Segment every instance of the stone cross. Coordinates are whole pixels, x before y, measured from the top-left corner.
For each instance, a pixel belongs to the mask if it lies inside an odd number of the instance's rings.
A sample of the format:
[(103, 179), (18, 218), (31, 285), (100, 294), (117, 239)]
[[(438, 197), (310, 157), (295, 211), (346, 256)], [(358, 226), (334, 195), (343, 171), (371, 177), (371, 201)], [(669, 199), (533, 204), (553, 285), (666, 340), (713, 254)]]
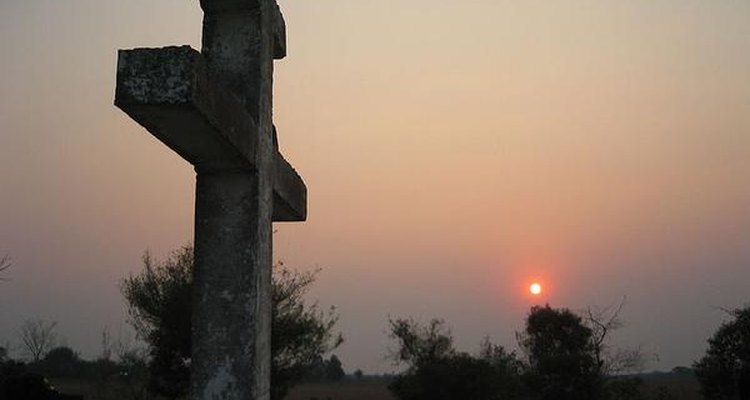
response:
[(269, 400), (271, 305), (272, 221), (304, 221), (306, 217), (306, 188), (302, 180), (279, 152), (272, 115), (273, 62), (286, 56), (285, 23), (275, 0), (200, 0), (204, 12), (202, 53), (185, 46), (119, 51), (115, 104), (157, 138), (194, 166), (197, 176), (194, 243), (195, 249), (191, 375), (191, 398), (197, 400), (238, 399)]

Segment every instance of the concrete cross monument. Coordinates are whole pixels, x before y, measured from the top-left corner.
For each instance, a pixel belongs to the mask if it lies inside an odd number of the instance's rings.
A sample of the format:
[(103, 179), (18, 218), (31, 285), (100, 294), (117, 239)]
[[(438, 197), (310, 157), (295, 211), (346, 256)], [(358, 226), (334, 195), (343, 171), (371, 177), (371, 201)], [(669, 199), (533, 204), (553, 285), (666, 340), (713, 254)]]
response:
[(285, 23), (275, 0), (200, 0), (204, 12), (202, 53), (186, 46), (119, 51), (115, 104), (157, 138), (194, 166), (197, 174), (194, 245), (195, 249), (191, 375), (191, 398), (203, 400), (232, 399), (269, 399), (270, 364), (272, 221), (303, 221), (306, 217), (306, 188), (302, 180), (279, 152), (272, 117), (273, 62), (286, 56)]

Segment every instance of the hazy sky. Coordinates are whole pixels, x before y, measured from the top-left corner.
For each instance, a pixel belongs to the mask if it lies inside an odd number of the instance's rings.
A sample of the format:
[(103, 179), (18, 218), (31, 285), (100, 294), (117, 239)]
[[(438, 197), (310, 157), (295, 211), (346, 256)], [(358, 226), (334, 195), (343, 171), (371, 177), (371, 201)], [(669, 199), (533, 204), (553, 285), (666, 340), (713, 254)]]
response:
[[(614, 303), (626, 295), (625, 327), (617, 332), (616, 344), (639, 345), (659, 358), (650, 368), (688, 365), (705, 350), (705, 341), (725, 316), (715, 307), (738, 307), (750, 299), (750, 2), (734, 0), (518, 0), (280, 0), (288, 25), (289, 58), (276, 63), (275, 114), (282, 151), (304, 178), (309, 188), (309, 219), (306, 223), (277, 225), (275, 257), (302, 269), (323, 268), (310, 298), (338, 307), (346, 343), (337, 351), (348, 370), (389, 371), (387, 325), (388, 316), (442, 317), (453, 327), (459, 349), (474, 351), (484, 335), (512, 348), (529, 307), (539, 301), (574, 309)], [(196, 0), (2, 0), (0, 14), (0, 252), (11, 255), (15, 263), (0, 286), (0, 342), (18, 343), (17, 330), (24, 319), (57, 320), (66, 342), (89, 358), (99, 352), (101, 329), (107, 324), (115, 334), (127, 321), (117, 282), (141, 268), (140, 257), (147, 248), (160, 257), (193, 238), (194, 173), (191, 167), (112, 105), (117, 48), (186, 44), (200, 49), (201, 11)], [(531, 300), (524, 292), (532, 280), (540, 280), (547, 290), (541, 300)]]

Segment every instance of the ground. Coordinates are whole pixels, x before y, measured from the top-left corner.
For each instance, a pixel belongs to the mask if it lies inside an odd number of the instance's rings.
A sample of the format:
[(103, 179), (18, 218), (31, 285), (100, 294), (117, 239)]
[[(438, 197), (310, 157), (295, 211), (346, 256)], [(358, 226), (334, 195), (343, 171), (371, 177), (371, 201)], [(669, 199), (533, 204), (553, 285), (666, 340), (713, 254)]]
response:
[(387, 381), (381, 380), (365, 380), (361, 381), (348, 381), (340, 383), (310, 384), (300, 385), (293, 389), (286, 400), (359, 400), (395, 400), (395, 397), (391, 395), (387, 388)]
[[(338, 383), (303, 384), (294, 388), (285, 400), (396, 400), (387, 389), (388, 381), (383, 379), (364, 379), (360, 381), (346, 381)], [(679, 400), (700, 400), (698, 382), (692, 377), (673, 374), (649, 374), (643, 375), (644, 383), (644, 391), (655, 396), (651, 398), (659, 398)], [(121, 384), (114, 385), (105, 383), (85, 382), (74, 380), (58, 380), (52, 379), (51, 383), (61, 392), (69, 394), (82, 394), (86, 400), (101, 400), (134, 398), (128, 395), (131, 388)]]

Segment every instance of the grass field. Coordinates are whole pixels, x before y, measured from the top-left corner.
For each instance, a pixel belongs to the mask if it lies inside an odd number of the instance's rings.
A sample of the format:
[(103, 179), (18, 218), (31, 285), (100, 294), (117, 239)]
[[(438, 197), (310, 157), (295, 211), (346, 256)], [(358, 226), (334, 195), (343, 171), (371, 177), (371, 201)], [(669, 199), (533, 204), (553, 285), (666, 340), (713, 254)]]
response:
[(701, 400), (703, 399), (699, 392), (700, 386), (696, 378), (689, 376), (673, 374), (651, 374), (643, 376), (644, 382), (643, 389), (644, 393), (651, 395), (652, 398), (659, 398), (659, 395), (668, 394), (665, 398), (677, 400)]
[[(285, 400), (397, 400), (387, 389), (388, 380), (365, 379), (361, 381), (346, 381), (339, 383), (314, 383), (297, 385), (291, 392)], [(643, 392), (649, 395), (649, 399), (666, 400), (701, 400), (698, 383), (693, 377), (673, 374), (649, 374), (643, 376)], [(103, 383), (85, 382), (74, 380), (59, 380), (51, 379), (52, 384), (63, 393), (83, 395), (86, 400), (129, 399), (138, 397), (133, 395), (136, 388), (120, 383)]]
[[(366, 380), (361, 382), (351, 381), (335, 384), (305, 384), (295, 387), (286, 400), (397, 400), (394, 396), (390, 394), (387, 388), (388, 382), (383, 380)], [(643, 382), (642, 390), (649, 398), (662, 400), (702, 400), (699, 391), (699, 385), (695, 378), (689, 376), (670, 374), (649, 374), (642, 376)]]
[(362, 381), (348, 381), (340, 383), (316, 384), (303, 384), (294, 388), (291, 393), (287, 396), (286, 400), (382, 400), (397, 400), (390, 393), (387, 388), (388, 383), (383, 380), (364, 380)]

